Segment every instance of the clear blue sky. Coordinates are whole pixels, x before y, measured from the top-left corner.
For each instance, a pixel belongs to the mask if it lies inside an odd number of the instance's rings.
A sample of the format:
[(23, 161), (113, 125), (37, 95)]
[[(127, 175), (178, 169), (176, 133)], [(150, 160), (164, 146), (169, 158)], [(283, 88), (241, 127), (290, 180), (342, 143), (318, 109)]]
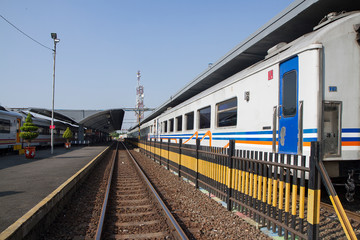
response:
[[(53, 41), (50, 36), (50, 32), (56, 32), (61, 43), (57, 44), (55, 109), (105, 109), (127, 107), (134, 107), (136, 99), (135, 90), (137, 82), (136, 73), (140, 69), (142, 84), (145, 88), (145, 106), (156, 108), (206, 69), (209, 63), (215, 62), (289, 5), (293, 0), (227, 0), (223, 1), (207, 0), (155, 0), (151, 1), (141, 0), (76, 0), (53, 1), (43, 0), (1, 0), (0, 5), (0, 14), (24, 32), (49, 48), (53, 48)], [(0, 105), (7, 107), (28, 107), (51, 108), (52, 91), (53, 58), (52, 51), (39, 45), (23, 35), (0, 17), (0, 78), (1, 84)], [(132, 113), (125, 116), (125, 121), (130, 121)]]

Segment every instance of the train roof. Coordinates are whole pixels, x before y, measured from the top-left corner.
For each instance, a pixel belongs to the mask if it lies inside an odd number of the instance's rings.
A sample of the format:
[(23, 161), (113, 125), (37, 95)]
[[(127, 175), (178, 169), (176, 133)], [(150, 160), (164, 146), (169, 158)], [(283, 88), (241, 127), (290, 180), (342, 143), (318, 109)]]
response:
[(5, 108), (1, 107), (0, 110), (0, 116), (4, 116), (4, 115), (16, 117), (21, 117), (23, 116), (19, 113), (11, 111), (6, 110)]
[(360, 1), (346, 0), (339, 1), (337, 0), (296, 0), (289, 6), (250, 36), (244, 41), (228, 52), (228, 53), (190, 82), (183, 88), (172, 96), (142, 121), (142, 123), (146, 122), (158, 116), (169, 108), (174, 107), (201, 92), (221, 82), (229, 77), (261, 60), (265, 59), (268, 50), (272, 47), (281, 42), (291, 42), (296, 39), (307, 33), (312, 32), (314, 27), (318, 25), (321, 20), (331, 12), (353, 11), (360, 10)]
[[(328, 20), (323, 22), (320, 27), (316, 27), (314, 32), (305, 35), (287, 44), (281, 43), (266, 55), (265, 59), (249, 67), (214, 85), (179, 104), (170, 109), (164, 111), (164, 113), (171, 113), (176, 111), (180, 108), (200, 99), (237, 81), (241, 81), (248, 76), (265, 68), (268, 67), (276, 62), (280, 62), (292, 56), (311, 49), (318, 49), (323, 47), (321, 42), (329, 37), (325, 34), (329, 31), (340, 26), (345, 21), (352, 21), (358, 23), (360, 19), (360, 11), (355, 11), (353, 12), (341, 13), (336, 16), (334, 15)], [(145, 127), (152, 124), (150, 120), (142, 125)], [(269, 59), (276, 56), (275, 62)], [(342, 31), (348, 31), (342, 27), (341, 27)], [(334, 24), (329, 24), (330, 22), (334, 22)]]

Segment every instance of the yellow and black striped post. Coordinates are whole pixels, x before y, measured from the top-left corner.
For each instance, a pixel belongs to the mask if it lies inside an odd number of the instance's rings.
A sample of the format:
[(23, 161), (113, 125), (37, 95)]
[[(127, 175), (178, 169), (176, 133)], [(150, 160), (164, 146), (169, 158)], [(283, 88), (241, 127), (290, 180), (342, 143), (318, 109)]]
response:
[[(272, 197), (273, 195), (272, 204), (271, 210), (272, 212), (272, 218), (276, 220), (277, 216), (277, 210), (276, 212), (277, 207), (278, 193), (278, 168), (275, 164), (274, 168), (273, 177), (273, 192)], [(278, 163), (279, 159), (279, 157), (278, 153), (275, 153), (274, 158), (274, 162), (277, 163)], [(273, 233), (275, 233), (277, 228), (276, 224), (273, 221), (272, 228)]]
[[(299, 226), (299, 231), (302, 233), (304, 233), (304, 227), (305, 209), (305, 171), (301, 171), (300, 189), (299, 206), (299, 219), (300, 217)], [(301, 166), (304, 167), (305, 167), (306, 157), (307, 156), (302, 156), (301, 161)]]
[(200, 143), (200, 139), (196, 139), (196, 172), (195, 187), (198, 188), (199, 188), (199, 180), (198, 182), (199, 176), (199, 153)]
[(159, 160), (161, 166), (162, 164), (162, 138), (160, 138), (159, 149)]
[[(291, 180), (290, 176), (291, 176), (290, 168), (287, 168), (286, 170), (285, 189), (285, 204), (284, 208), (285, 214), (285, 225), (288, 226), (289, 224), (290, 206), (291, 187)], [(287, 155), (286, 159), (287, 165), (291, 165), (291, 159), (292, 155)], [(288, 231), (286, 228), (284, 231), (284, 238), (287, 239), (288, 239)]]
[(318, 239), (319, 235), (319, 231), (320, 209), (320, 199), (321, 193), (320, 189), (321, 185), (320, 176), (319, 172), (316, 166), (319, 159), (320, 153), (319, 155), (320, 150), (318, 142), (311, 142), (311, 153), (309, 166), (310, 168), (308, 187), (308, 209), (307, 213), (308, 229), (308, 239), (310, 240), (314, 239)]
[(227, 194), (226, 200), (227, 204), (227, 210), (231, 212), (232, 206), (231, 198), (232, 194), (232, 188), (231, 190), (232, 184), (231, 185), (232, 177), (233, 159), (233, 157), (235, 149), (235, 140), (230, 140), (229, 143), (227, 167), (228, 167), (228, 173), (227, 171), (228, 177), (228, 184), (226, 188)]
[(179, 143), (178, 155), (179, 153), (178, 157), (179, 155), (178, 162), (178, 177), (181, 177), (181, 162), (182, 146), (182, 140), (180, 137), (179, 142)]
[[(285, 184), (284, 175), (284, 167), (280, 167), (280, 173), (279, 190), (279, 205), (278, 216), (279, 220), (282, 220), (282, 218), (284, 211), (284, 188)], [(283, 164), (284, 164), (285, 155), (283, 154), (281, 154), (280, 159), (280, 163)], [(282, 226), (279, 226), (279, 231), (281, 237), (282, 235)]]
[[(264, 207), (262, 201), (262, 194), (263, 186), (262, 188), (263, 178), (263, 163), (259, 164), (258, 173), (258, 207), (259, 211), (263, 213), (265, 212)], [(258, 218), (257, 222), (259, 223), (263, 222), (264, 224), (264, 218), (259, 216), (258, 214)], [(259, 152), (259, 160), (263, 161), (262, 156), (263, 156), (262, 152)]]
[[(271, 165), (267, 167), (268, 173), (267, 177), (268, 183), (267, 181), (268, 188), (267, 186), (268, 191), (267, 196), (267, 213), (270, 219), (272, 216), (271, 212), (272, 208), (272, 197), (273, 187), (272, 183), (273, 183), (272, 167)], [(270, 152), (269, 157), (268, 159), (266, 154), (265, 156), (265, 160), (267, 160), (270, 162), (272, 162), (272, 158), (273, 154), (271, 153)], [(272, 221), (268, 220), (268, 224), (267, 225), (269, 231), (271, 227), (271, 222)]]
[(346, 235), (347, 239), (353, 240), (357, 240), (356, 234), (355, 233), (346, 214), (337, 194), (334, 188), (328, 175), (321, 159), (318, 159), (317, 166), (327, 191), (330, 199), (343, 229)]
[[(295, 230), (297, 211), (297, 205), (298, 187), (298, 172), (296, 169), (293, 173), (292, 190), (292, 198), (291, 217), (291, 228)], [(298, 157), (300, 156), (294, 156), (293, 161), (294, 166), (297, 166), (298, 164)], [(293, 232), (291, 235), (292, 240), (293, 239), (295, 239), (295, 235)]]
[(156, 147), (156, 138), (153, 138), (153, 154), (154, 162), (156, 162), (156, 149), (155, 151)]
[[(253, 208), (257, 210), (259, 210), (259, 204), (257, 196), (258, 192), (258, 169), (259, 165), (258, 163), (254, 163), (254, 168), (253, 181), (254, 185), (253, 190)], [(259, 219), (259, 215), (255, 213), (254, 214), (253, 219), (256, 221), (260, 220)], [(255, 159), (258, 159), (258, 153), (257, 151), (253, 154), (255, 154)]]
[[(262, 205), (262, 209), (263, 213), (267, 213), (268, 217), (269, 215), (269, 211), (267, 208), (267, 181), (268, 183), (267, 175), (268, 171), (268, 167), (265, 163), (265, 165), (263, 165), (263, 185), (262, 200), (263, 204)], [(269, 231), (270, 229), (270, 224), (269, 220), (268, 220), (264, 218), (264, 224), (266, 224), (268, 229)], [(265, 151), (264, 156), (264, 162), (268, 161), (267, 160), (267, 154)]]
[[(245, 194), (246, 171), (246, 161), (244, 159), (242, 160), (241, 161), (241, 173), (242, 171), (241, 180), (241, 202), (244, 203), (246, 199)], [(246, 158), (246, 152), (245, 150), (241, 150), (241, 152), (240, 156), (243, 158)], [(241, 211), (243, 214), (245, 211), (246, 207), (244, 206), (242, 206)]]
[(170, 159), (169, 161), (170, 155), (170, 138), (168, 138), (167, 151), (167, 170), (171, 169), (170, 168), (169, 164), (170, 165), (170, 163), (169, 163)]

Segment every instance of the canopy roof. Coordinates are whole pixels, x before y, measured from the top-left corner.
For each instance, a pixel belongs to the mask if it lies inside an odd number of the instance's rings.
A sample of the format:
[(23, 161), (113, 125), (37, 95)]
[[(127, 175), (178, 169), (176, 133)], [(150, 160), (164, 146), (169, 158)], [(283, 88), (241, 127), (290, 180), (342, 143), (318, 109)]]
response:
[[(40, 114), (41, 115), (46, 116), (51, 118), (52, 116), (52, 110), (45, 109), (39, 108), (29, 108), (28, 110), (34, 113)], [(54, 118), (58, 120), (59, 120), (73, 124), (77, 124), (77, 122), (73, 120), (73, 119), (61, 114), (55, 111), (54, 112)]]
[[(124, 109), (112, 109), (108, 110), (54, 110), (54, 118), (59, 120), (73, 124), (79, 125), (83, 125), (85, 127), (101, 131), (103, 132), (110, 133), (116, 130), (120, 130), (123, 122), (124, 113)], [(51, 118), (52, 111), (47, 109), (35, 108), (29, 108), (28, 110), (31, 112), (37, 113)]]
[(114, 109), (110, 110), (107, 110), (99, 112), (85, 118), (78, 123), (81, 124), (85, 126), (93, 129), (97, 129), (104, 132), (110, 133), (115, 131), (116, 130), (121, 130), (124, 114), (124, 110), (120, 109)]

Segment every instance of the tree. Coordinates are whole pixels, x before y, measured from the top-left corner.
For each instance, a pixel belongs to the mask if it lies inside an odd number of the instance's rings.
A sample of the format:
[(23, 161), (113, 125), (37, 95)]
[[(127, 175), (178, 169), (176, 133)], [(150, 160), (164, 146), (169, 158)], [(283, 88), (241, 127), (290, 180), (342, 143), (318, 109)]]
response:
[(31, 140), (39, 136), (38, 127), (32, 123), (32, 118), (30, 113), (28, 113), (25, 122), (21, 128), (21, 133), (19, 134), (21, 138), (25, 140), (28, 144), (28, 148), (30, 146)]
[(69, 141), (73, 136), (73, 134), (69, 127), (67, 127), (67, 128), (63, 134), (63, 139), (64, 137), (67, 141), (68, 144), (69, 142)]
[(110, 136), (114, 138), (118, 138), (120, 134), (121, 133), (119, 133), (115, 131), (115, 132), (110, 133)]

